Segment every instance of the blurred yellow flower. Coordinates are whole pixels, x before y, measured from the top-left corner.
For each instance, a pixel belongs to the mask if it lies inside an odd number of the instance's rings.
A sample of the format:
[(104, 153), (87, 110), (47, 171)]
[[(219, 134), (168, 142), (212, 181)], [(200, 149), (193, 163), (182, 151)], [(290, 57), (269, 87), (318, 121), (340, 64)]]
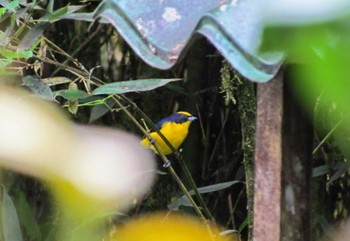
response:
[(60, 109), (52, 103), (43, 100), (28, 92), (18, 89), (0, 86), (0, 166), (38, 178), (49, 184), (58, 202), (71, 212), (75, 212), (79, 215), (86, 215), (95, 211), (119, 210), (128, 208), (143, 197), (149, 190), (154, 180), (156, 167), (154, 158), (151, 151), (145, 149), (139, 145), (139, 138), (129, 133), (119, 130), (108, 128), (76, 125), (69, 121)]
[(108, 241), (237, 241), (240, 239), (232, 235), (221, 236), (219, 232), (223, 231), (217, 225), (198, 219), (198, 218), (186, 216), (178, 214), (155, 213), (148, 215), (133, 219), (132, 220), (117, 228), (115, 232), (109, 236)]

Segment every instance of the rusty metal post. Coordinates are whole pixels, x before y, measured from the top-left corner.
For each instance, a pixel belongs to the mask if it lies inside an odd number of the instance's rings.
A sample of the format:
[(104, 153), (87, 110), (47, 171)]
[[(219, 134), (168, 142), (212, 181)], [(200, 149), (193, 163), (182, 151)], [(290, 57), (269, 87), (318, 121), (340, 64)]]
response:
[(280, 71), (276, 77), (268, 83), (262, 84), (258, 84), (257, 95), (257, 119), (256, 140), (255, 163), (255, 185), (254, 208), (254, 218), (253, 241), (280, 241), (281, 199), (281, 183), (282, 137), (283, 90), (282, 71)]

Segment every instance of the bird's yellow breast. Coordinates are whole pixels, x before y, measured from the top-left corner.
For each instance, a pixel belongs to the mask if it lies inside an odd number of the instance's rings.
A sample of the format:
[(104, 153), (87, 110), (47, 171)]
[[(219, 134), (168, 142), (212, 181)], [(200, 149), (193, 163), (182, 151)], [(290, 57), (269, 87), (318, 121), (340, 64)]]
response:
[[(179, 148), (187, 136), (188, 135), (188, 131), (191, 121), (186, 121), (188, 122), (181, 123), (169, 122), (164, 124), (162, 127), (160, 131), (172, 145), (176, 150)], [(171, 154), (172, 152), (171, 148), (167, 145), (157, 132), (151, 132), (150, 135), (155, 142), (157, 146), (158, 146), (161, 153), (165, 155)], [(153, 146), (147, 138), (144, 138), (140, 143), (146, 147), (150, 148), (157, 154), (158, 154), (154, 147)]]

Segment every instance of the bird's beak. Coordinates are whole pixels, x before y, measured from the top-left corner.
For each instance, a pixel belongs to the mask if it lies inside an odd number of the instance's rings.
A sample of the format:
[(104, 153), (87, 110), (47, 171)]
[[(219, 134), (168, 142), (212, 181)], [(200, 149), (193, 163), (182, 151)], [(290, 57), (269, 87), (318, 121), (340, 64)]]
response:
[(189, 122), (190, 121), (193, 121), (197, 119), (197, 117), (192, 116), (188, 117)]

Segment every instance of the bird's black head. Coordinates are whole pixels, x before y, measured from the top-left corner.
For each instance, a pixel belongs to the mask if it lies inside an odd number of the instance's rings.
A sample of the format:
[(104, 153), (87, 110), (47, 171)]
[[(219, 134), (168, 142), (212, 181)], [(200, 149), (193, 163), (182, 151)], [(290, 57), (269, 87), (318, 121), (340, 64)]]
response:
[(190, 113), (182, 111), (173, 114), (159, 121), (156, 125), (157, 128), (160, 129), (161, 129), (162, 125), (168, 122), (172, 122), (180, 124), (183, 123), (190, 121), (190, 122), (197, 119), (197, 118), (193, 116)]

